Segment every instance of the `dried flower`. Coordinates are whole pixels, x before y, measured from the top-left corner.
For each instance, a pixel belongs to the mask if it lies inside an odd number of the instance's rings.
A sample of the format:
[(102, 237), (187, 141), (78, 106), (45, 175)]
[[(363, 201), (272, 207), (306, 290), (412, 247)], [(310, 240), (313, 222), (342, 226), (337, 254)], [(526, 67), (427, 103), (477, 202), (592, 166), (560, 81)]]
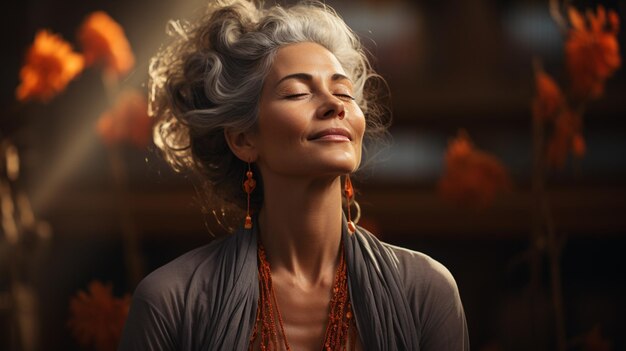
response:
[(546, 73), (543, 70), (539, 69), (535, 71), (536, 95), (533, 100), (532, 107), (534, 117), (543, 120), (549, 120), (554, 119), (562, 108), (565, 102), (560, 89), (555, 81)]
[(17, 100), (24, 101), (31, 99), (36, 99), (44, 102), (48, 101), (57, 94), (64, 90), (68, 83), (80, 73), (84, 66), (84, 60), (81, 55), (73, 51), (71, 45), (58, 36), (46, 30), (41, 30), (36, 34), (34, 42), (27, 52), (24, 66), (20, 69), (20, 76), (21, 82), (16, 91)]
[(619, 19), (614, 11), (605, 12), (604, 6), (599, 5), (595, 15), (590, 11), (586, 11), (586, 19), (573, 7), (569, 7), (569, 17), (571, 25), (565, 45), (566, 62), (571, 81), (573, 96), (580, 99), (597, 98), (602, 95), (605, 82), (621, 64), (617, 34), (619, 27)]
[(547, 149), (547, 161), (549, 166), (561, 169), (565, 166), (568, 157), (570, 153), (578, 157), (584, 156), (585, 151), (584, 140), (582, 137), (582, 119), (580, 115), (568, 109), (563, 111), (556, 119), (554, 125), (554, 131), (552, 136), (548, 142)]
[(476, 149), (472, 144), (467, 133), (461, 131), (456, 138), (451, 141), (446, 152), (444, 173), (438, 184), (439, 192), (444, 199), (461, 205), (472, 206), (478, 208), (488, 207), (494, 200), (497, 192), (510, 189), (511, 183), (510, 177), (507, 171), (500, 161), (494, 156)]
[(107, 71), (117, 76), (127, 74), (134, 65), (134, 57), (129, 43), (122, 27), (103, 11), (98, 11), (89, 15), (82, 24), (78, 32), (78, 39), (82, 46), (87, 66), (91, 65), (99, 61), (103, 63)]
[(103, 351), (116, 350), (118, 345), (126, 318), (128, 314), (130, 303), (130, 296), (126, 295), (121, 298), (115, 298), (112, 294), (112, 286), (109, 284), (105, 285), (98, 281), (94, 281), (89, 284), (88, 292), (80, 291), (70, 300), (70, 319), (68, 324), (71, 329), (74, 336), (81, 345), (86, 346), (92, 346), (99, 351)]
[(146, 96), (138, 91), (134, 90), (131, 90), (121, 93), (113, 107), (101, 115), (97, 124), (97, 130), (106, 145), (111, 145), (128, 142), (139, 148), (144, 148), (149, 145), (152, 135), (152, 119), (148, 116)]

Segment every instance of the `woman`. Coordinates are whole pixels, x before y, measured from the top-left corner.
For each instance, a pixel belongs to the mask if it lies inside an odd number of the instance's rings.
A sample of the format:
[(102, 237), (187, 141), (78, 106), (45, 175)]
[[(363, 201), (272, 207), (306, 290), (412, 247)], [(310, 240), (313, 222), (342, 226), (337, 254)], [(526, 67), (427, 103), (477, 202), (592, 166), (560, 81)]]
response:
[(469, 348), (464, 314), (455, 281), (443, 266), (426, 255), (382, 243), (366, 230), (354, 225), (349, 207), (342, 211), (342, 193), (351, 201), (354, 194), (348, 177), (360, 167), (364, 139), (385, 133), (374, 106), (368, 103), (368, 81), (374, 76), (356, 36), (330, 8), (315, 2), (285, 8), (276, 6), (265, 10), (242, 0), (211, 5), (207, 17), (193, 25), (174, 24), (178, 39), (158, 55), (151, 66), (153, 114), (159, 119), (157, 143), (170, 163), (178, 170), (191, 170), (201, 175), (212, 197), (243, 209), (241, 227), (233, 234), (188, 253), (150, 274), (136, 289), (121, 344), (120, 350), (465, 350)]

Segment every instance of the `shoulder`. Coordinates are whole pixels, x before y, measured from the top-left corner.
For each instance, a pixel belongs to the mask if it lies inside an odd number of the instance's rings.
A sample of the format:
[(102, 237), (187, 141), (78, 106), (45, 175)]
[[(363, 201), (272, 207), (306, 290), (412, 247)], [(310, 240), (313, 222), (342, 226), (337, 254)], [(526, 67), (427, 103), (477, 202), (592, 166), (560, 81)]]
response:
[(459, 300), (458, 288), (455, 279), (448, 269), (441, 263), (424, 253), (393, 245), (382, 241), (369, 231), (361, 227), (358, 227), (356, 242), (367, 251), (372, 253), (378, 252), (381, 256), (378, 258), (387, 261), (390, 267), (395, 267), (398, 277), (408, 297), (413, 297), (419, 299), (425, 299), (429, 297), (435, 298), (443, 303), (450, 301)]
[(141, 306), (151, 314), (169, 324), (175, 329), (185, 319), (187, 301), (191, 298), (195, 298), (197, 294), (202, 293), (210, 282), (216, 266), (216, 257), (225, 238), (220, 238), (208, 244), (190, 251), (151, 272), (140, 282), (133, 293), (131, 309)]
[(389, 249), (397, 259), (399, 272), (408, 289), (417, 290), (422, 294), (443, 294), (452, 298), (458, 298), (458, 288), (455, 279), (449, 270), (442, 264), (433, 258), (426, 254), (416, 251), (385, 243), (382, 244)]
[(212, 254), (215, 250), (215, 244), (210, 244), (188, 252), (151, 273), (142, 280), (134, 291), (130, 309), (122, 335), (119, 350), (173, 350), (181, 348), (179, 337), (181, 321), (183, 320), (185, 304), (189, 290), (198, 284), (192, 282), (196, 273), (206, 262), (211, 260)]
[(138, 285), (133, 295), (133, 299), (140, 299), (158, 308), (162, 306), (172, 306), (172, 304), (183, 300), (187, 292), (191, 287), (193, 281), (202, 276), (199, 271), (204, 271), (214, 266), (215, 254), (222, 240), (222, 238), (214, 242), (190, 251), (151, 272)]
[(469, 341), (465, 316), (457, 284), (453, 276), (445, 266), (426, 254), (384, 243), (397, 259), (398, 270), (404, 286), (407, 299), (412, 310), (415, 323), (419, 330), (420, 340), (420, 346), (422, 350), (469, 350)]
[[(251, 278), (257, 274), (256, 269), (251, 269), (251, 262), (256, 262), (255, 239), (241, 230), (233, 235), (228, 235), (209, 244), (186, 253), (151, 273), (143, 279), (135, 290), (122, 340), (123, 350), (158, 350), (195, 349), (209, 341), (216, 342), (223, 339), (210, 339), (214, 330), (227, 330), (230, 326), (230, 320), (219, 317), (223, 315), (229, 316), (237, 312), (242, 313), (239, 309), (248, 296), (252, 293), (256, 284)], [(240, 294), (232, 293), (238, 291), (246, 291)]]

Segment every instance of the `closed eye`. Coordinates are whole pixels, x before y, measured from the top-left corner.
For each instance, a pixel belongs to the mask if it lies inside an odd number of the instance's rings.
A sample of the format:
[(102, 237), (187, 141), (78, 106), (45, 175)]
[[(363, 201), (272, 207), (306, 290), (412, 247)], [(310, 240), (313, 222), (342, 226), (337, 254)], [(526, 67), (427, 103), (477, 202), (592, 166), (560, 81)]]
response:
[(299, 94), (294, 94), (286, 95), (285, 98), (290, 99), (298, 99), (308, 95), (308, 93), (297, 93)]
[(333, 94), (343, 100), (348, 100), (352, 101), (356, 99), (352, 96), (348, 94)]

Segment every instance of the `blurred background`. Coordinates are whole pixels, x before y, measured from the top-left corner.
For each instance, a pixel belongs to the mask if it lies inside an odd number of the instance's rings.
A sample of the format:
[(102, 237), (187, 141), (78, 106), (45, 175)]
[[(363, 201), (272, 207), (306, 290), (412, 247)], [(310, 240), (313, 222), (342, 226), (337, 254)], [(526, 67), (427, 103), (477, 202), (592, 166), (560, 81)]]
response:
[[(626, 350), (626, 103), (626, 72), (615, 65), (603, 84), (603, 93), (581, 101), (566, 94), (572, 74), (564, 48), (568, 35), (551, 14), (548, 0), (351, 0), (328, 1), (360, 36), (373, 57), (373, 65), (390, 85), (393, 141), (355, 184), (362, 213), (361, 223), (385, 241), (423, 252), (443, 263), (456, 278), (466, 313), (473, 350)], [(1, 3), (3, 53), (0, 59), (0, 140), (2, 144), (2, 229), (0, 237), (0, 350), (100, 350), (98, 324), (122, 319), (126, 294), (131, 294), (138, 279), (188, 250), (210, 242), (221, 229), (203, 212), (191, 179), (172, 172), (141, 132), (127, 132), (126, 142), (109, 127), (121, 111), (146, 111), (140, 97), (146, 96), (148, 61), (166, 39), (165, 29), (168, 19), (190, 18), (203, 9), (204, 0), (166, 1), (76, 1), (27, 0)], [(80, 52), (78, 29), (91, 12), (103, 10), (122, 27), (135, 58), (132, 67), (114, 72), (88, 67), (48, 101), (16, 98), (21, 67), (39, 29), (48, 29), (61, 36)], [(576, 135), (585, 138), (558, 160), (544, 154), (560, 127), (541, 117), (535, 106), (546, 101), (534, 77), (544, 71), (557, 82), (581, 122), (576, 124)], [(583, 13), (601, 4), (623, 18), (626, 1), (571, 1)], [(457, 179), (471, 173), (466, 167), (455, 173), (455, 157), (479, 160), (478, 181), (465, 183)], [(623, 53), (624, 34), (612, 34)], [(615, 29), (608, 20), (602, 31), (608, 33)], [(133, 125), (150, 126), (139, 118)], [(129, 100), (130, 107), (115, 108)]]

